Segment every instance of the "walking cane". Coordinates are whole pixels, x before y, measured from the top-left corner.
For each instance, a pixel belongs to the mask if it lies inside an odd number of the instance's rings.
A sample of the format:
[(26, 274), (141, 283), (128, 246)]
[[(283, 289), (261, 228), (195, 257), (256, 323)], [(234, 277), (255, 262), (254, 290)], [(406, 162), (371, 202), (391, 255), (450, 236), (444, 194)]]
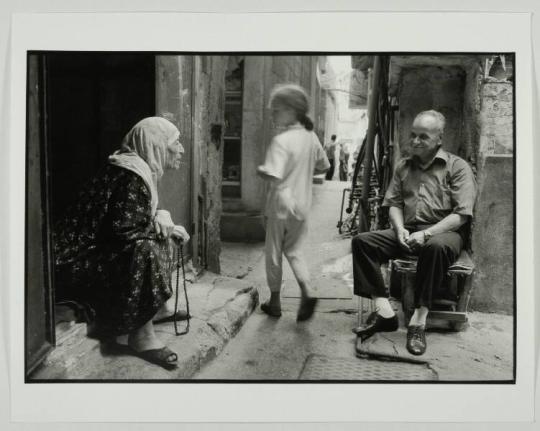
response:
[[(191, 318), (189, 305), (189, 301), (187, 293), (186, 281), (184, 264), (183, 247), (183, 241), (179, 240), (176, 252), (176, 280), (175, 299), (174, 316), (173, 320), (175, 332), (175, 336), (185, 335), (189, 333), (190, 327), (190, 320)], [(177, 315), (179, 296), (179, 276), (180, 267), (182, 270), (183, 284), (185, 300), (186, 300), (187, 323), (185, 329), (181, 332), (178, 331)]]

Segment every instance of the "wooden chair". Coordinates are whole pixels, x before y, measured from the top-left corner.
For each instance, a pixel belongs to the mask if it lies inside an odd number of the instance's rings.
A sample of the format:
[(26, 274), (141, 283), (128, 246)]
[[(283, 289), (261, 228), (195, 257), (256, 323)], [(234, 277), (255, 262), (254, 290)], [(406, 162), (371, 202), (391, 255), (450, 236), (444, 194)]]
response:
[[(475, 267), (473, 262), (468, 252), (463, 250), (457, 260), (448, 269), (446, 280), (448, 288), (451, 288), (453, 282), (457, 296), (457, 300), (441, 299), (433, 299), (433, 310), (429, 310), (428, 320), (440, 320), (448, 322), (451, 328), (456, 331), (460, 331), (465, 328), (468, 320), (467, 315), (468, 306), (472, 288), (472, 279)], [(413, 257), (404, 259), (395, 259), (390, 261), (391, 275), (391, 283), (399, 283), (401, 292), (401, 300), (406, 323), (407, 325), (414, 311), (414, 284), (417, 262), (416, 258)]]

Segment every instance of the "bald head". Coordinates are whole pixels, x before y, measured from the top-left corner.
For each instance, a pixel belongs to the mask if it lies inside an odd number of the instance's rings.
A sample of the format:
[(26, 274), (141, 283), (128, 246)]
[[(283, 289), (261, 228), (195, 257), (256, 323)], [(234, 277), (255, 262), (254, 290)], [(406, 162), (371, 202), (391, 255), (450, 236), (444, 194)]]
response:
[(428, 111), (424, 111), (417, 115), (414, 120), (411, 128), (410, 139), (410, 153), (421, 161), (422, 164), (431, 161), (442, 144), (442, 137), (445, 124), (445, 119), (443, 115), (438, 112), (433, 110)]
[(421, 128), (432, 131), (434, 133), (438, 133), (441, 137), (443, 133), (446, 121), (444, 115), (437, 111), (433, 110), (428, 110), (420, 113), (416, 116), (413, 122), (413, 127)]

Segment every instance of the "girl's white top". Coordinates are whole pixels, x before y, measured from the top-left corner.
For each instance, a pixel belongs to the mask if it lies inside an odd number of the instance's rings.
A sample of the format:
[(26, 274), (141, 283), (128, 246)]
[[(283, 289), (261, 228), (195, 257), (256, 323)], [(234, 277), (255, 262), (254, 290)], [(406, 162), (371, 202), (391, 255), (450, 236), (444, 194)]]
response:
[(291, 125), (286, 131), (274, 137), (268, 149), (264, 163), (258, 170), (277, 179), (271, 183), (266, 202), (265, 215), (270, 218), (286, 219), (291, 216), (299, 220), (307, 219), (312, 204), (312, 189), (314, 170), (324, 170), (329, 168), (330, 164), (317, 136), (313, 131), (308, 131), (300, 124)]

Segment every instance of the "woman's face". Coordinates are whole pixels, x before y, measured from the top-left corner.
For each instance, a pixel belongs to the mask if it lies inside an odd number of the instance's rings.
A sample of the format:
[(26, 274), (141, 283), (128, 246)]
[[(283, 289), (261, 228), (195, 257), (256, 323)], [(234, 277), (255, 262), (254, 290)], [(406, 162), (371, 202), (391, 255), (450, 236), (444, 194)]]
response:
[(296, 113), (293, 109), (279, 102), (275, 102), (271, 104), (272, 115), (272, 119), (275, 125), (279, 127), (283, 127), (291, 125), (297, 122)]
[(168, 164), (169, 168), (174, 169), (178, 169), (180, 168), (182, 156), (184, 152), (184, 149), (178, 137), (173, 143), (168, 146), (168, 159), (169, 163)]

